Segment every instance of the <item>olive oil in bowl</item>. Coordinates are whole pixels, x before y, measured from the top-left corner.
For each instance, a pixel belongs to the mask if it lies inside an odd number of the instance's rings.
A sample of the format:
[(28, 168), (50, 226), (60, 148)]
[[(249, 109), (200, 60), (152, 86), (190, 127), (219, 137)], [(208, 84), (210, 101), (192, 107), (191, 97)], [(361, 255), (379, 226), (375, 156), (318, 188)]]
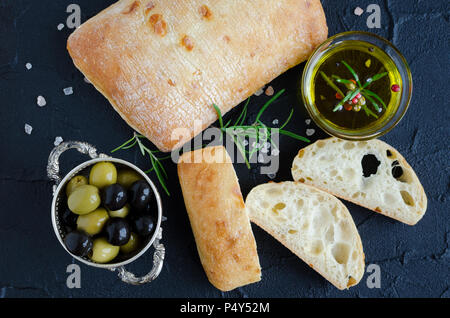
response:
[(361, 32), (347, 32), (330, 38), (315, 51), (306, 65), (302, 82), (302, 96), (309, 113), (315, 122), (323, 129), (330, 134), (344, 139), (370, 139), (385, 133), (395, 126), (404, 114), (408, 106), (412, 89), (412, 84), (410, 72), (405, 60), (400, 54), (389, 42), (372, 34)]

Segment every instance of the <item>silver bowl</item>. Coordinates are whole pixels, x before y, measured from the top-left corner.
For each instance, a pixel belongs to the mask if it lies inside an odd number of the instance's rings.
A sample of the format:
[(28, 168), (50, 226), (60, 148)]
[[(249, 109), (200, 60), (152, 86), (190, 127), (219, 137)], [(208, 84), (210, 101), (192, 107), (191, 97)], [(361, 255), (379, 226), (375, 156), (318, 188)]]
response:
[[(162, 221), (162, 208), (161, 199), (158, 191), (154, 184), (143, 171), (136, 166), (126, 161), (119, 159), (110, 157), (104, 154), (97, 154), (96, 148), (88, 143), (75, 141), (70, 141), (62, 143), (54, 148), (49, 155), (47, 170), (47, 174), (50, 179), (55, 182), (53, 189), (53, 199), (51, 207), (51, 216), (53, 228), (58, 240), (66, 251), (75, 259), (89, 266), (106, 269), (113, 271), (117, 271), (120, 279), (126, 283), (136, 285), (144, 284), (152, 281), (158, 276), (162, 269), (165, 253), (164, 245), (160, 243), (162, 236), (161, 219)], [(158, 216), (155, 230), (152, 236), (139, 251), (128, 258), (121, 259), (116, 263), (101, 264), (93, 262), (88, 257), (80, 257), (73, 254), (68, 250), (64, 243), (64, 239), (66, 232), (59, 219), (59, 208), (65, 197), (65, 187), (67, 182), (76, 175), (83, 172), (96, 163), (105, 161), (112, 162), (119, 166), (124, 166), (132, 169), (138, 173), (146, 180), (153, 190), (157, 202), (158, 212)], [(80, 164), (74, 168), (62, 178), (59, 174), (59, 158), (61, 154), (70, 149), (76, 149), (81, 153), (89, 155), (91, 159)], [(124, 266), (133, 262), (145, 253), (153, 244), (155, 250), (153, 257), (153, 266), (150, 272), (146, 275), (141, 277), (137, 277), (132, 273), (127, 271)]]

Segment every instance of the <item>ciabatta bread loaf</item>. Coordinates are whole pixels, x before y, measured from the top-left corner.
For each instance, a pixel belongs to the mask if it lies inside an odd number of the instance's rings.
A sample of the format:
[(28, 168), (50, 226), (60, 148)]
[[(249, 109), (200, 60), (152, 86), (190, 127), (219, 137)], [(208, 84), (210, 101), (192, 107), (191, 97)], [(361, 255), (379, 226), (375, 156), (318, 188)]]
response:
[(170, 151), (182, 145), (218, 119), (212, 104), (217, 104), (223, 115), (273, 79), (290, 68), (306, 60), (316, 47), (327, 38), (327, 26), (320, 0), (255, 0), (251, 1), (231, 0), (120, 0), (82, 24), (69, 38), (67, 46), (75, 65), (86, 77), (110, 102), (123, 119), (132, 127), (144, 135), (163, 151)]
[(255, 241), (237, 178), (231, 160), (223, 146), (218, 147), (210, 147), (183, 154), (179, 159), (178, 168), (178, 173), (184, 199), (201, 262), (209, 280), (215, 287), (223, 291), (228, 291), (244, 285), (259, 281), (261, 277), (261, 271)]
[(324, 190), (339, 197), (410, 225), (416, 224), (423, 216), (427, 207), (427, 198), (423, 188), (414, 171), (398, 151), (391, 146), (379, 140), (361, 141), (346, 141), (336, 138), (322, 139), (300, 151), (293, 161), (292, 172), (294, 180), (302, 182)]
[(361, 240), (352, 218), (347, 209), (338, 199), (327, 193), (302, 183), (290, 182), (270, 183), (260, 185), (251, 190), (246, 199), (246, 206), (251, 220), (274, 237), (339, 289), (345, 289), (357, 284), (362, 278), (364, 271), (364, 255)]

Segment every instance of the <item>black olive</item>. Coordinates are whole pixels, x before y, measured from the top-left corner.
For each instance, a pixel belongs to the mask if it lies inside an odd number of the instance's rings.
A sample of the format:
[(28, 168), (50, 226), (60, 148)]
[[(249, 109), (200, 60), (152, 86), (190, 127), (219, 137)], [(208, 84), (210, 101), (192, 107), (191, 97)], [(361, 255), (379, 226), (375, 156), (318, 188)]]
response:
[(68, 207), (66, 207), (63, 211), (60, 216), (60, 220), (61, 220), (63, 225), (69, 228), (73, 228), (72, 229), (76, 228), (76, 224), (78, 216), (77, 214), (72, 213)]
[(392, 167), (397, 166), (399, 165), (399, 161), (398, 160), (394, 160), (396, 161), (393, 161), (391, 165)]
[(116, 211), (119, 210), (124, 207), (127, 202), (127, 193), (124, 187), (119, 184), (113, 184), (103, 189), (102, 194), (102, 202), (104, 206), (108, 209), (112, 211)]
[(125, 245), (129, 241), (131, 233), (129, 224), (125, 219), (121, 218), (110, 218), (105, 225), (106, 238), (109, 243), (115, 246), (120, 246)]
[(371, 154), (366, 154), (362, 159), (361, 163), (363, 171), (363, 176), (367, 178), (368, 177), (373, 174), (376, 174), (379, 166), (381, 162), (379, 161), (375, 155)]
[(134, 232), (141, 236), (145, 236), (149, 235), (153, 231), (154, 225), (154, 223), (153, 218), (147, 215), (142, 215), (135, 218), (133, 218), (133, 222), (132, 224)]
[(153, 197), (152, 190), (147, 182), (143, 180), (138, 180), (132, 184), (128, 192), (129, 202), (133, 208), (134, 208), (138, 211), (142, 211), (146, 208), (148, 203), (150, 202)]
[(67, 248), (72, 254), (83, 257), (88, 255), (91, 251), (93, 246), (93, 242), (91, 238), (86, 233), (79, 231), (74, 231), (67, 234), (64, 240), (65, 244)]
[(401, 166), (397, 165), (392, 168), (392, 176), (397, 179), (401, 177), (403, 174), (403, 170)]
[(391, 151), (389, 150), (386, 151), (387, 157), (391, 157), (392, 155)]

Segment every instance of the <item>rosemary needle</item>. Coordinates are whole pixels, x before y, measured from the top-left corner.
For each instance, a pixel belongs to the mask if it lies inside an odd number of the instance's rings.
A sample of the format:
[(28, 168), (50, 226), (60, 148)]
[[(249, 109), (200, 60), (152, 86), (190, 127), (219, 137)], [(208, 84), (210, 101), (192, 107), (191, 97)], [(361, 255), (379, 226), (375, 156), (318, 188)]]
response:
[(141, 139), (145, 139), (145, 136), (135, 133), (134, 133), (132, 138), (128, 140), (118, 147), (111, 151), (111, 154), (119, 150), (125, 150), (129, 149), (133, 147), (137, 144), (141, 153), (144, 157), (147, 155), (149, 156), (152, 168), (144, 172), (149, 173), (154, 171), (161, 185), (168, 196), (171, 196), (167, 188), (165, 180), (169, 178), (160, 160), (165, 160), (171, 158), (171, 156), (161, 157), (159, 158), (155, 156), (155, 153), (161, 152), (157, 150), (151, 150), (144, 145)]
[[(230, 120), (227, 125), (223, 125), (223, 121), (222, 114), (219, 107), (214, 104), (212, 105), (217, 114), (220, 128), (223, 134), (228, 134), (231, 138), (244, 159), (247, 167), (250, 169), (250, 160), (255, 153), (261, 149), (265, 143), (269, 142), (274, 148), (279, 149), (272, 139), (272, 131), (278, 131), (279, 134), (285, 135), (300, 141), (309, 142), (311, 140), (284, 129), (290, 121), (293, 115), (293, 108), (291, 111), (286, 121), (278, 128), (271, 128), (266, 126), (260, 119), (267, 108), (282, 95), (286, 91), (282, 89), (263, 105), (259, 111), (253, 124), (249, 125), (243, 125), (246, 119), (250, 99), (249, 97), (233, 126), (229, 126)], [(243, 141), (246, 137), (255, 139), (256, 147), (253, 147), (251, 151), (247, 151)]]

